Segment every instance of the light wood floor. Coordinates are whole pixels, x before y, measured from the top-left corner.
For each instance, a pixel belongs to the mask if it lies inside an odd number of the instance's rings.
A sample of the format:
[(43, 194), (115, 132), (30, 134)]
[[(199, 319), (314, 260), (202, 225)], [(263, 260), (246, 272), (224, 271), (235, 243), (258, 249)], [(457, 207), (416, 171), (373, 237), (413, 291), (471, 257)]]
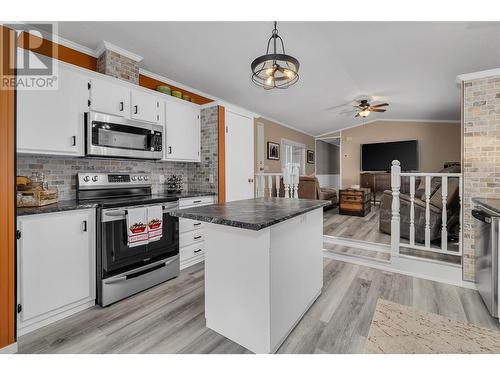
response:
[[(323, 226), (325, 235), (358, 240), (382, 244), (389, 245), (391, 241), (391, 236), (387, 234), (383, 233), (379, 230), (379, 220), (380, 210), (379, 206), (372, 205), (371, 213), (363, 217), (344, 215), (338, 214), (338, 208), (328, 210), (324, 211), (324, 222)], [(353, 255), (359, 255), (370, 258), (389, 260), (389, 254), (366, 250), (357, 249), (343, 246), (329, 244), (325, 244), (325, 249), (337, 253)], [(461, 261), (460, 257), (401, 247), (402, 254), (459, 264)], [(458, 251), (458, 244), (448, 241), (448, 249)], [(409, 243), (408, 239), (401, 238), (401, 242), (402, 246)], [(435, 244), (431, 244), (432, 247), (439, 248)]]
[[(244, 348), (205, 327), (204, 310), (204, 269), (202, 263), (182, 271), (179, 277), (106, 308), (95, 307), (19, 338), (19, 353), (249, 353)], [(322, 294), (305, 315), (280, 348), (277, 353), (362, 353), (377, 300), (382, 298), (415, 308), (486, 327), (500, 329), (498, 322), (490, 317), (480, 297), (476, 291), (336, 261), (324, 258), (324, 285)]]

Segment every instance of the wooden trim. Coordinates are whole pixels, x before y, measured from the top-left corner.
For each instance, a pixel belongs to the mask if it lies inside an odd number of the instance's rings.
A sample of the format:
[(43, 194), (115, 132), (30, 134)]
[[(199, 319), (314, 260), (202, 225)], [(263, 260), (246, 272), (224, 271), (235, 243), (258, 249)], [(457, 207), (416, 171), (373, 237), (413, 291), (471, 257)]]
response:
[[(0, 89), (0, 177), (0, 225), (0, 348), (13, 344), (15, 340), (15, 206), (14, 202), (15, 196), (15, 102), (15, 90)], [(15, 31), (0, 25), (0, 48), (2, 59), (2, 68), (0, 72), (0, 81), (3, 82), (4, 77), (15, 76), (15, 70), (10, 62), (15, 61)]]
[(225, 203), (226, 199), (225, 182), (225, 108), (222, 106), (218, 106), (218, 203)]
[(140, 86), (154, 90), (156, 90), (156, 87), (160, 85), (168, 85), (172, 90), (176, 90), (182, 92), (183, 96), (185, 94), (190, 96), (193, 100), (193, 103), (200, 104), (198, 105), (203, 105), (214, 101), (199, 95), (177, 87), (172, 85), (168, 83), (163, 82), (151, 77), (141, 74), (139, 76), (139, 84)]
[(84, 53), (56, 43), (25, 32), (23, 32), (19, 35), (18, 46), (40, 54), (84, 68), (94, 71), (97, 71), (97, 58)]

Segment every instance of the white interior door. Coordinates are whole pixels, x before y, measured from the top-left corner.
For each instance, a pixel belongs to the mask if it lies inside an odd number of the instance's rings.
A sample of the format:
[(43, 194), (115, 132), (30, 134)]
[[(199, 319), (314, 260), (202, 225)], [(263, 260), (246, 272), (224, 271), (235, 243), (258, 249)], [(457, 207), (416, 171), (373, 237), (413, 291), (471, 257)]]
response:
[(225, 165), (226, 199), (227, 202), (238, 200), (254, 198), (254, 141), (253, 118), (238, 114), (226, 109), (225, 116), (226, 133), (225, 138)]

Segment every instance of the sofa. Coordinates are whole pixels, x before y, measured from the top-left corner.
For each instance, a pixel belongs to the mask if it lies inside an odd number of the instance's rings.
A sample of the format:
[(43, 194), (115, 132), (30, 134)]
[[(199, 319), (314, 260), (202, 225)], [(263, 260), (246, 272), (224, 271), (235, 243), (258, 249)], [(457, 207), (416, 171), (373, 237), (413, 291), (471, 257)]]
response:
[[(441, 177), (433, 177), (431, 180), (431, 194), (429, 207), (430, 209), (430, 240), (435, 241), (441, 239), (442, 215), (443, 204), (442, 200)], [(448, 193), (446, 206), (447, 212), (447, 229), (449, 236), (456, 236), (458, 232), (460, 210), (459, 201), (459, 178), (448, 178)], [(415, 241), (421, 243), (425, 243), (425, 214), (426, 210), (425, 191), (425, 179), (422, 178), (420, 181), (416, 181), (416, 187), (414, 201), (414, 215)], [(392, 192), (389, 190), (384, 191), (381, 199), (379, 225), (379, 230), (384, 233), (391, 234), (392, 202)], [(400, 234), (401, 238), (409, 239), (410, 215), (410, 198), (409, 194), (400, 194)], [(440, 173), (460, 173), (460, 166), (453, 166), (441, 170)]]
[[(298, 195), (300, 199), (327, 200), (331, 201), (331, 204), (326, 208), (332, 208), (338, 205), (338, 201), (337, 190), (334, 188), (327, 188), (325, 187), (321, 188), (317, 178), (312, 176), (299, 176)], [(284, 190), (283, 179), (280, 185), (280, 196), (283, 197), (284, 195)]]

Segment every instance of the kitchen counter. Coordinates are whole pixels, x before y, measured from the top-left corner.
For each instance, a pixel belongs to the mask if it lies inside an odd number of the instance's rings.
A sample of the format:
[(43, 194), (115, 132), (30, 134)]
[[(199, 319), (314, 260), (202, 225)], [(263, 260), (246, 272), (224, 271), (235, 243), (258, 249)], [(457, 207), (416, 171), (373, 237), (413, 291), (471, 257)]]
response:
[[(17, 216), (41, 214), (65, 211), (84, 209), (99, 207), (100, 201), (80, 201), (76, 199), (72, 199), (70, 200), (62, 200), (57, 203), (40, 207), (21, 207), (17, 208)], [(164, 193), (157, 194), (145, 197), (142, 199), (138, 198), (134, 198), (134, 202), (141, 203), (141, 201), (154, 203), (163, 200), (171, 200), (196, 197), (201, 196), (214, 196), (214, 193), (206, 192), (184, 192), (180, 193), (176, 193), (172, 194)], [(116, 204), (121, 205), (131, 201), (131, 197), (123, 200), (113, 200)]]
[(236, 201), (223, 204), (218, 204), (173, 211), (171, 215), (194, 220), (258, 231), (294, 217), (330, 204), (331, 201), (282, 198), (258, 198), (252, 199)]
[(204, 222), (204, 247), (199, 248), (205, 253), (205, 315), (207, 327), (256, 353), (274, 353), (279, 347), (321, 293), (323, 282), (323, 208), (330, 201), (304, 200), (285, 198), (258, 198), (220, 204), (177, 210), (172, 215)]
[(494, 212), (499, 215), (500, 215), (500, 199), (490, 198), (472, 198), (472, 202), (475, 204), (480, 205)]

